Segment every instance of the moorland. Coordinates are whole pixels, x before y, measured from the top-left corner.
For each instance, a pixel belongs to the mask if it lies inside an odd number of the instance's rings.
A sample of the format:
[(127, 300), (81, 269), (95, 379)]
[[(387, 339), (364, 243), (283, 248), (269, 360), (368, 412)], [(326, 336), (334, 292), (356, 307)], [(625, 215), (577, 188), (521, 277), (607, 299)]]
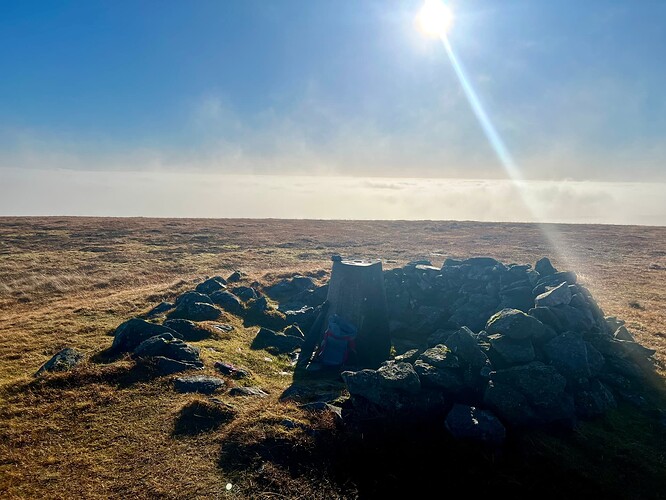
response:
[[(516, 497), (538, 495), (547, 498), (591, 492), (610, 498), (664, 498), (666, 487), (666, 429), (635, 406), (624, 404), (598, 421), (587, 422), (565, 436), (538, 432), (524, 435), (501, 454), (471, 448), (420, 432), (397, 432), (375, 440), (346, 435), (329, 416), (309, 413), (278, 398), (293, 380), (291, 359), (248, 348), (256, 330), (231, 318), (233, 334), (199, 342), (207, 373), (214, 374), (213, 365), (218, 359), (240, 364), (252, 371), (252, 384), (263, 386), (270, 396), (235, 403), (239, 411), (233, 422), (208, 432), (181, 434), (175, 431), (181, 409), (201, 396), (171, 391), (172, 377), (147, 377), (135, 370), (131, 358), (108, 361), (99, 355), (110, 346), (116, 326), (187, 290), (208, 277), (242, 270), (245, 281), (267, 286), (295, 274), (307, 275), (323, 284), (328, 277), (333, 253), (349, 258), (379, 258), (386, 270), (422, 258), (439, 267), (445, 259), (487, 255), (503, 262), (532, 263), (547, 255), (559, 270), (574, 270), (607, 315), (621, 318), (639, 343), (654, 350), (655, 394), (663, 396), (666, 367), (666, 227), (500, 223), (464, 221), (370, 221), (44, 217), (4, 217), (0, 219), (0, 497), (11, 498), (370, 498), (391, 493), (429, 490), (442, 497), (455, 484), (475, 493), (506, 492)], [(73, 347), (85, 353), (88, 360), (71, 372), (33, 376), (40, 366), (63, 347)], [(299, 425), (284, 426), (285, 418)]]

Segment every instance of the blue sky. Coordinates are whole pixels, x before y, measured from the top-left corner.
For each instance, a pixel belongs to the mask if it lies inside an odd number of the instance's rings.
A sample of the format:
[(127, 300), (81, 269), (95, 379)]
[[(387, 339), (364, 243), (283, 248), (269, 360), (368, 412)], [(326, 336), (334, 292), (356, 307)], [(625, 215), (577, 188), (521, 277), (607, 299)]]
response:
[[(0, 1), (0, 168), (29, 169), (122, 170), (222, 173), (311, 174), (461, 178), (501, 178), (506, 176), (469, 106), (441, 42), (423, 37), (414, 27), (413, 19), (422, 1), (403, 0), (45, 1)], [(449, 38), (487, 112), (526, 178), (666, 182), (666, 2), (658, 0), (617, 1), (460, 0), (450, 2), (456, 18)]]

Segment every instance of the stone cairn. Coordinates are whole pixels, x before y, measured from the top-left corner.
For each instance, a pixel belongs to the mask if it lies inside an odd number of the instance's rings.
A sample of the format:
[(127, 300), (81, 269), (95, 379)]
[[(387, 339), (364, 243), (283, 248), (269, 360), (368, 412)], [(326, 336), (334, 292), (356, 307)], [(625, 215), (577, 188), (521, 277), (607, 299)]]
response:
[[(455, 436), (497, 445), (504, 441), (507, 429), (546, 427), (574, 427), (578, 421), (598, 417), (617, 406), (618, 399), (640, 402), (646, 378), (651, 371), (653, 351), (636, 342), (621, 320), (605, 315), (587, 288), (578, 282), (575, 272), (556, 270), (547, 257), (532, 265), (504, 264), (490, 257), (475, 257), (464, 260), (447, 259), (440, 268), (427, 261), (416, 261), (399, 268), (383, 271), (393, 354), (376, 369), (343, 367), (337, 372), (350, 397), (342, 402), (336, 393), (310, 394), (304, 407), (326, 409), (351, 422), (379, 416), (389, 418), (442, 416), (446, 428)], [(311, 277), (297, 275), (266, 288), (259, 283), (241, 284), (245, 277), (238, 271), (225, 278), (213, 276), (170, 302), (162, 302), (141, 318), (131, 318), (116, 328), (110, 354), (130, 354), (139, 364), (148, 363), (160, 376), (204, 368), (196, 342), (219, 331), (229, 334), (234, 328), (224, 319), (231, 315), (241, 317), (245, 325), (259, 327), (251, 347), (296, 357), (326, 298), (328, 285), (319, 286)], [(227, 386), (224, 381), (199, 375), (177, 380), (177, 391), (212, 393)], [(83, 355), (69, 348), (57, 354), (37, 372), (66, 370), (81, 362)], [(217, 361), (215, 368), (227, 378), (240, 379), (251, 375), (246, 369)], [(301, 392), (296, 381), (280, 399), (297, 399)], [(267, 395), (258, 387), (240, 395)]]

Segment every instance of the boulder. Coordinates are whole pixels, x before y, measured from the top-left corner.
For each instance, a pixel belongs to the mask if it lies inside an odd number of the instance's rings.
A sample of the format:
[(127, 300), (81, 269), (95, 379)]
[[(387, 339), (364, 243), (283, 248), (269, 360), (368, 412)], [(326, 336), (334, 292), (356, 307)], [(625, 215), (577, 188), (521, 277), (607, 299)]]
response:
[(228, 283), (232, 283), (240, 281), (244, 276), (243, 272), (239, 270), (236, 270), (230, 274), (227, 278), (226, 280)]
[(589, 382), (588, 387), (575, 393), (574, 398), (576, 415), (581, 418), (586, 419), (596, 418), (617, 407), (617, 403), (613, 394), (603, 383), (596, 379)]
[(553, 307), (548, 307), (557, 317), (564, 331), (575, 331), (584, 333), (590, 331), (594, 325), (593, 321), (590, 316), (589, 316), (579, 309), (571, 306), (572, 305), (560, 305)]
[(541, 277), (546, 277), (557, 273), (557, 270), (552, 264), (548, 257), (543, 257), (536, 262), (535, 267), (535, 271), (538, 272)]
[(519, 425), (560, 424), (571, 427), (575, 421), (575, 409), (572, 395), (565, 392), (566, 380), (554, 367), (536, 361), (529, 364), (496, 371), (491, 373), (489, 386), (484, 396), (484, 400), (504, 421), (513, 425)]
[(295, 325), (289, 325), (281, 332), (285, 335), (296, 337), (301, 339), (305, 339), (305, 336), (303, 332), (299, 326)]
[(635, 340), (633, 336), (624, 325), (620, 325), (615, 331), (612, 336), (617, 340), (621, 340), (626, 341), (635, 342)]
[(194, 291), (189, 291), (182, 294), (176, 299), (175, 304), (176, 307), (185, 306), (196, 302), (201, 303), (206, 303), (211, 304), (213, 303), (210, 297), (206, 294)]
[(542, 323), (536, 318), (516, 309), (502, 309), (488, 320), (485, 329), (488, 335), (501, 334), (505, 337), (515, 340), (527, 339), (543, 335), (544, 327)]
[(238, 298), (244, 302), (254, 299), (258, 298), (259, 296), (257, 292), (254, 288), (246, 286), (237, 286), (232, 289), (232, 291)]
[(500, 291), (500, 302), (499, 307), (504, 308), (515, 309), (526, 312), (534, 306), (534, 298), (532, 294), (532, 287), (528, 285), (524, 286), (516, 286)]
[(162, 357), (192, 365), (192, 367), (199, 367), (203, 366), (198, 349), (187, 344), (181, 340), (168, 333), (157, 336), (151, 337), (140, 344), (132, 353), (132, 357), (136, 359), (142, 359), (156, 357)]
[(193, 321), (212, 321), (218, 319), (222, 313), (219, 309), (210, 303), (200, 302), (189, 302), (177, 306), (167, 317), (170, 319), (185, 319)]
[(144, 315), (148, 318), (152, 318), (158, 316), (170, 310), (174, 307), (174, 303), (163, 301), (152, 308), (149, 312)]
[(68, 347), (61, 350), (54, 355), (45, 363), (41, 366), (35, 374), (35, 376), (39, 376), (47, 372), (61, 372), (70, 370), (83, 361), (84, 357), (84, 354), (73, 348)]
[(436, 368), (459, 368), (461, 365), (457, 356), (445, 345), (442, 344), (425, 350), (419, 357), (418, 360)]
[(404, 362), (382, 366), (378, 370), (366, 369), (358, 371), (344, 371), (341, 375), (350, 394), (356, 398), (360, 397), (380, 407), (391, 409), (399, 409), (401, 396), (412, 396), (418, 393), (421, 387), (419, 378), (412, 365)]
[(164, 376), (176, 373), (178, 373), (190, 370), (203, 370), (203, 364), (195, 364), (187, 362), (179, 361), (161, 356), (156, 356), (149, 359), (153, 367), (158, 374)]
[(110, 350), (114, 353), (121, 353), (133, 351), (139, 344), (152, 337), (163, 334), (170, 334), (180, 339), (181, 335), (167, 327), (153, 323), (137, 318), (133, 318), (119, 325), (114, 332), (114, 338)]
[(473, 332), (468, 327), (464, 327), (452, 333), (443, 344), (459, 359), (475, 368), (480, 369), (487, 365), (488, 359), (486, 353), (481, 350), (475, 337)]
[(559, 285), (546, 291), (535, 298), (536, 307), (551, 307), (561, 305), (567, 305), (571, 302), (572, 296), (571, 291), (567, 283), (564, 282)]
[(226, 289), (226, 280), (220, 276), (214, 276), (197, 285), (195, 288), (195, 291), (206, 295), (210, 295), (217, 291)]
[(425, 362), (418, 358), (413, 365), (415, 370), (423, 387), (429, 387), (439, 389), (452, 394), (458, 393), (464, 389), (465, 385), (462, 376), (461, 371), (452, 368), (436, 367)]
[(592, 368), (588, 361), (588, 351), (587, 344), (583, 339), (581, 335), (571, 332), (567, 332), (552, 339), (543, 346), (544, 353), (548, 361), (563, 375), (568, 379), (574, 381), (583, 378), (587, 378), (593, 375)]
[(219, 291), (215, 292), (210, 297), (212, 302), (222, 308), (223, 310), (235, 315), (239, 314), (243, 311), (243, 307), (241, 299), (232, 293), (228, 291), (224, 290)]
[[(512, 365), (529, 363), (535, 359), (536, 354), (532, 342), (529, 338), (519, 339), (515, 339), (499, 334), (495, 334), (488, 337), (491, 347), (490, 355), (493, 361), (501, 364)], [(492, 356), (494, 354), (499, 355), (499, 360)]]

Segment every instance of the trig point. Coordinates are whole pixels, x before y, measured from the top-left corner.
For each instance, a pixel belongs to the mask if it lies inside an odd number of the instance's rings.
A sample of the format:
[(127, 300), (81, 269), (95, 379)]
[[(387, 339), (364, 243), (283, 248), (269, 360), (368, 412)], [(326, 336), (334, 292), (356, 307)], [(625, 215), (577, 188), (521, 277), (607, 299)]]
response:
[(389, 331), (387, 304), (381, 260), (346, 260), (334, 254), (327, 298), (329, 306), (322, 324), (322, 331), (326, 326), (330, 317), (336, 315), (353, 324), (358, 330), (355, 351), (355, 358), (349, 361), (361, 367), (377, 367), (389, 357), (391, 343)]

